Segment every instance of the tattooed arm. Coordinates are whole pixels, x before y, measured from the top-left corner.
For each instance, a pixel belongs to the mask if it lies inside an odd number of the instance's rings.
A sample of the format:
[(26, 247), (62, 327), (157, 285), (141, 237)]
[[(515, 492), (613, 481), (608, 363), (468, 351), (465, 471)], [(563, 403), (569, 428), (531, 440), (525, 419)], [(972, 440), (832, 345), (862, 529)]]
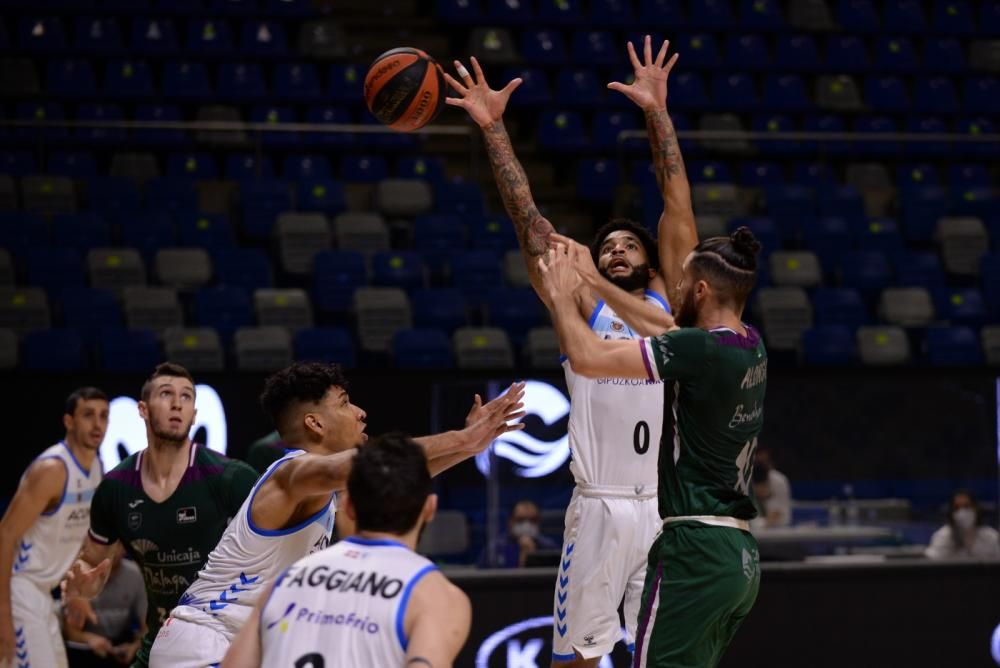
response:
[(482, 130), (487, 153), (504, 206), (514, 225), (532, 285), (546, 306), (551, 306), (543, 290), (537, 265), (538, 258), (546, 255), (549, 243), (549, 235), (554, 232), (553, 226), (539, 211), (534, 202), (525, 171), (515, 155), (510, 139), (502, 120), (502, 116), (511, 93), (520, 85), (521, 79), (514, 79), (500, 91), (490, 90), (477, 59), (471, 58), (475, 78), (458, 60), (454, 63), (462, 83), (445, 73), (445, 78), (460, 97), (446, 97), (446, 103), (465, 109)]
[(680, 304), (677, 286), (681, 278), (683, 261), (698, 242), (689, 184), (675, 131), (666, 108), (668, 74), (679, 57), (676, 53), (664, 64), (669, 42), (664, 42), (655, 60), (652, 56), (650, 37), (646, 36), (644, 43), (644, 63), (640, 63), (631, 42), (627, 49), (636, 75), (634, 83), (627, 86), (617, 82), (609, 84), (609, 88), (623, 93), (644, 110), (652, 153), (654, 171), (664, 202), (664, 209), (659, 219), (658, 234), (660, 269), (664, 276), (669, 300), (675, 306)]

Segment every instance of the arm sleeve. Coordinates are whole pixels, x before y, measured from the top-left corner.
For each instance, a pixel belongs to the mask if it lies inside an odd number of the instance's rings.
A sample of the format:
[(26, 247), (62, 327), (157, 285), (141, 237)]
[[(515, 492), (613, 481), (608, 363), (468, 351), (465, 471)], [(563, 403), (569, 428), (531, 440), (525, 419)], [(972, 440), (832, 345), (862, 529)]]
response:
[(690, 380), (701, 374), (707, 362), (711, 334), (698, 328), (682, 328), (654, 337), (647, 338), (640, 341), (643, 358), (650, 380), (663, 380), (667, 379)]
[(251, 491), (259, 476), (257, 472), (244, 462), (233, 460), (228, 464), (224, 477), (223, 497), (227, 510), (234, 517)]
[(113, 507), (113, 491), (106, 478), (98, 485), (91, 503), (89, 536), (96, 542), (102, 545), (109, 545), (116, 542), (119, 538), (115, 522), (116, 513)]

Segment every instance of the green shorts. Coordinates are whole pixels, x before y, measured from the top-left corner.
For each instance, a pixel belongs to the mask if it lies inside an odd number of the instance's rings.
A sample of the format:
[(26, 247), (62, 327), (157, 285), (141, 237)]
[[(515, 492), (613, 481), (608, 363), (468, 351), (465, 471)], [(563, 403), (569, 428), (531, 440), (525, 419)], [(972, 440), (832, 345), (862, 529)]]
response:
[(129, 668), (148, 668), (149, 662), (149, 658), (152, 645), (155, 640), (155, 634), (147, 632), (142, 639), (134, 660)]
[(667, 525), (650, 550), (636, 637), (634, 668), (709, 668), (717, 665), (739, 626), (750, 611), (758, 594), (760, 574), (757, 542), (751, 534), (734, 528), (712, 526), (691, 521)]

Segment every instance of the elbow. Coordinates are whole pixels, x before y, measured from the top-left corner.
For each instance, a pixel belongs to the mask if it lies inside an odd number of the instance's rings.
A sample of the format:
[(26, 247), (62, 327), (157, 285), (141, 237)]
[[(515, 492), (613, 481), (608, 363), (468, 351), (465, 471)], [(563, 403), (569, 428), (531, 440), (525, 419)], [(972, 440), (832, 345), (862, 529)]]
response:
[(587, 378), (594, 378), (600, 376), (600, 371), (594, 361), (592, 356), (570, 353), (568, 356), (574, 373)]

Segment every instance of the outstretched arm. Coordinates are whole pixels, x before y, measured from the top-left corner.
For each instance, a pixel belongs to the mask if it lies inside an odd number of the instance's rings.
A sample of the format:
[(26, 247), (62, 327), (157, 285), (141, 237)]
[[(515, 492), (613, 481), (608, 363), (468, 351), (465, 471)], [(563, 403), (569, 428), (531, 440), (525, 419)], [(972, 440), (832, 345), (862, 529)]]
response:
[(462, 83), (445, 73), (445, 78), (460, 97), (446, 97), (446, 103), (465, 109), (482, 130), (487, 153), (496, 182), (507, 213), (513, 222), (532, 285), (541, 299), (549, 306), (541, 287), (536, 261), (546, 253), (550, 236), (554, 231), (553, 226), (539, 211), (533, 199), (526, 173), (516, 156), (502, 118), (509, 96), (523, 81), (517, 77), (497, 92), (489, 88), (478, 61), (473, 57), (471, 61), (475, 75), (475, 79), (459, 61), (454, 62)]
[(683, 261), (698, 242), (689, 183), (675, 130), (667, 110), (667, 78), (678, 57), (677, 52), (663, 65), (670, 42), (664, 41), (654, 61), (652, 56), (651, 39), (647, 34), (644, 41), (644, 62), (640, 63), (632, 43), (627, 44), (628, 54), (635, 72), (635, 82), (629, 86), (615, 81), (607, 87), (623, 93), (644, 111), (651, 148), (654, 173), (665, 204), (658, 223), (658, 238), (660, 267), (665, 280), (670, 302), (675, 305), (681, 303), (677, 288), (680, 281)]

